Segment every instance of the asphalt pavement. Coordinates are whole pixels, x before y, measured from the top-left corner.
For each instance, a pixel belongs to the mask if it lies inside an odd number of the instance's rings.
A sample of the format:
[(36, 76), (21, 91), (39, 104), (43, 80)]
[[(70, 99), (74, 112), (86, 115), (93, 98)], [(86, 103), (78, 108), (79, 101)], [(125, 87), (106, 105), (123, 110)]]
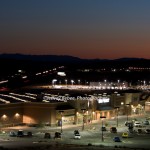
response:
[[(115, 126), (117, 125), (116, 120), (116, 118), (108, 119), (105, 120), (107, 131), (103, 131), (103, 139), (102, 136), (101, 126), (101, 122), (100, 120), (87, 124), (84, 125), (84, 130), (82, 130), (83, 124), (75, 125), (63, 125), (62, 129), (63, 129), (62, 135), (62, 139), (54, 139), (54, 136), (56, 131), (60, 132), (61, 131), (61, 127), (49, 127), (49, 126), (41, 128), (32, 127), (24, 126), (20, 126), (8, 128), (5, 128), (1, 129), (2, 131), (0, 135), (0, 145), (5, 148), (17, 148), (30, 146), (31, 147), (51, 145), (68, 145), (85, 146), (92, 146), (104, 148), (105, 147), (109, 147), (113, 148), (118, 147), (126, 148), (124, 147), (133, 148), (145, 148), (149, 149), (150, 145), (149, 138), (150, 140), (150, 134), (148, 134), (144, 133), (145, 128), (150, 128), (150, 124), (142, 128), (143, 131), (144, 132), (140, 134), (136, 133), (130, 134), (128, 138), (122, 138), (122, 133), (128, 131), (128, 128), (123, 124), (126, 120), (126, 116), (121, 116), (120, 115), (117, 129), (117, 133), (110, 133), (110, 127)], [(9, 134), (10, 131), (19, 131), (17, 130), (21, 129), (25, 132), (31, 131), (34, 135), (31, 137), (10, 137)], [(131, 120), (136, 117), (136, 118), (139, 122), (143, 122), (145, 120), (145, 116), (141, 115), (142, 116), (132, 116), (128, 118)], [(79, 130), (81, 137), (81, 139), (74, 139), (74, 130)], [(44, 136), (46, 132), (47, 132), (51, 134), (51, 138), (49, 139), (45, 139)], [(120, 137), (121, 141), (122, 142), (114, 142), (113, 139), (116, 136)], [(134, 129), (135, 131), (139, 128), (135, 127)]]

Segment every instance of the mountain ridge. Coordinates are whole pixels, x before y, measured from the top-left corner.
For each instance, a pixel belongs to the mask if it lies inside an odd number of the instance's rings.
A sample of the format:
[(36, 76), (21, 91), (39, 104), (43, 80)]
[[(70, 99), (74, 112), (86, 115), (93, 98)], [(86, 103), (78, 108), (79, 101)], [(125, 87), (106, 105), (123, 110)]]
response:
[(3, 53), (4, 54), (0, 54), (0, 59), (11, 59), (26, 60), (42, 61), (127, 61), (142, 60), (147, 60), (149, 61), (150, 59), (131, 57), (132, 58), (128, 57), (124, 57), (115, 59), (104, 59), (96, 58), (92, 59), (94, 58), (89, 59), (85, 58), (81, 58), (69, 55), (37, 55), (25, 54), (17, 53), (13, 54), (9, 54)]

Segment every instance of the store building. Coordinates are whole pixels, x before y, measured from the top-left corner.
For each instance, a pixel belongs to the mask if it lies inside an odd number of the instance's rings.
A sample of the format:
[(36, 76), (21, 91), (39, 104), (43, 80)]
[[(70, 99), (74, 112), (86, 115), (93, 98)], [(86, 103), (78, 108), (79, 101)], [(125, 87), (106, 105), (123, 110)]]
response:
[[(58, 101), (56, 102), (55, 100), (48, 102), (43, 102), (43, 100), (42, 100), (38, 102), (29, 102), (13, 103), (1, 104), (0, 114), (0, 118), (1, 126), (15, 125), (24, 123), (25, 124), (43, 124), (53, 126), (59, 126), (62, 124), (60, 123), (67, 124), (82, 124), (83, 122), (88, 124), (94, 120), (99, 120), (100, 116), (104, 116), (109, 119), (116, 116), (116, 108), (118, 108), (118, 114), (121, 115), (130, 115), (135, 113), (136, 112), (140, 113), (144, 111), (149, 111), (150, 113), (150, 99), (149, 97), (145, 98), (147, 99), (141, 100), (141, 92), (137, 91), (125, 91), (123, 92), (118, 92), (98, 94), (89, 95), (87, 96), (70, 97), (69, 96), (67, 101)], [(135, 109), (136, 106), (136, 111)]]

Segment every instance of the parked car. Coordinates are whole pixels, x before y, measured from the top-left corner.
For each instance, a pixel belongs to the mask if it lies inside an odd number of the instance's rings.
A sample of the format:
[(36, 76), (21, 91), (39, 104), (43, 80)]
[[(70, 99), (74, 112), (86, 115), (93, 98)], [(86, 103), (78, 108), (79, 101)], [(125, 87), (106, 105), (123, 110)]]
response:
[(45, 133), (44, 138), (49, 139), (51, 138), (51, 134), (49, 133)]
[(117, 136), (113, 138), (113, 141), (116, 142), (121, 142), (121, 141), (120, 137)]
[(76, 139), (81, 139), (81, 135), (79, 134), (75, 134), (74, 137)]
[(125, 126), (129, 127), (133, 127), (133, 122), (131, 121), (125, 121)]
[(79, 131), (78, 130), (74, 130), (74, 135), (77, 134), (79, 134)]
[(111, 133), (117, 133), (117, 128), (115, 127), (111, 127), (110, 130)]
[(22, 130), (18, 130), (17, 135), (17, 137), (23, 137), (24, 135), (24, 131)]
[(27, 136), (30, 137), (32, 137), (32, 132), (30, 130), (28, 133), (27, 131)]
[(144, 131), (141, 129), (137, 129), (137, 133), (140, 134)]
[(146, 120), (142, 123), (145, 125), (149, 125), (149, 122), (150, 121)]
[(80, 134), (78, 130), (75, 130), (74, 133), (74, 138), (77, 139), (81, 139), (81, 138)]
[(150, 134), (150, 129), (146, 129), (145, 132), (146, 134)]
[(59, 132), (55, 132), (55, 134), (54, 138), (61, 138), (61, 133)]
[(101, 131), (107, 131), (106, 127), (101, 127)]
[(128, 136), (129, 136), (127, 132), (123, 132), (122, 134), (122, 138), (128, 138)]
[(141, 127), (141, 123), (137, 121), (134, 122), (134, 127)]
[(16, 137), (17, 135), (18, 134), (14, 131), (10, 131), (9, 136), (12, 137)]

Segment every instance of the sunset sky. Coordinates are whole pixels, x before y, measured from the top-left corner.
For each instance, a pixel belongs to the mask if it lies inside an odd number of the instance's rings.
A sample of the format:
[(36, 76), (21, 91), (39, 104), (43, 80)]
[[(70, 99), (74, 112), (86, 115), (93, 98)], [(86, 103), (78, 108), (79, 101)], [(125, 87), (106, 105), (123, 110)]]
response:
[(112, 59), (124, 57), (131, 57), (146, 58), (150, 59), (150, 0), (0, 0), (0, 53), (16, 53), (42, 55), (48, 54), (49, 55), (70, 55), (82, 58), (89, 58)]

